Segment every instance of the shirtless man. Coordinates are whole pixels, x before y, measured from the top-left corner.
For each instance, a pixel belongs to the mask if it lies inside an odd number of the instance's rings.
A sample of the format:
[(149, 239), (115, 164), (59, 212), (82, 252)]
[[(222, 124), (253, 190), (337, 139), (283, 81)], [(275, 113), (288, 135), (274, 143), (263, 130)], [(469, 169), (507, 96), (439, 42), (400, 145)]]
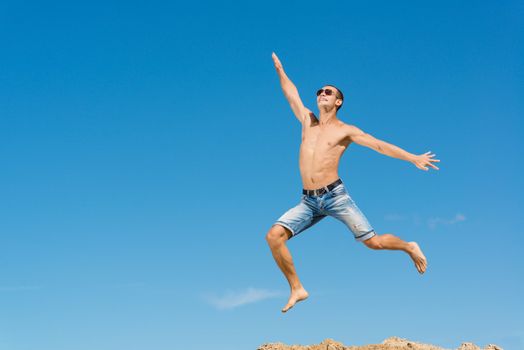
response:
[(337, 118), (336, 113), (343, 103), (343, 93), (332, 85), (327, 85), (317, 91), (317, 105), (320, 112), (319, 119), (303, 105), (296, 87), (287, 76), (278, 57), (273, 52), (272, 57), (284, 94), (297, 118), (302, 125), (302, 142), (300, 148), (299, 164), (303, 187), (303, 195), (299, 204), (282, 215), (269, 230), (266, 237), (274, 259), (289, 283), (291, 291), (289, 299), (281, 312), (286, 312), (298, 302), (306, 299), (309, 295), (298, 278), (291, 255), (286, 245), (286, 241), (315, 224), (326, 216), (332, 216), (346, 224), (353, 233), (356, 239), (372, 249), (402, 250), (411, 257), (420, 275), (425, 272), (427, 265), (426, 258), (416, 242), (406, 242), (391, 234), (377, 234), (349, 195), (338, 175), (338, 164), (343, 153), (352, 142), (369, 148), (388, 156), (411, 162), (418, 168), (427, 171), (429, 167), (439, 170), (432, 162), (439, 162), (430, 151), (420, 155), (412, 154), (398, 147), (375, 138), (355, 126), (346, 124)]

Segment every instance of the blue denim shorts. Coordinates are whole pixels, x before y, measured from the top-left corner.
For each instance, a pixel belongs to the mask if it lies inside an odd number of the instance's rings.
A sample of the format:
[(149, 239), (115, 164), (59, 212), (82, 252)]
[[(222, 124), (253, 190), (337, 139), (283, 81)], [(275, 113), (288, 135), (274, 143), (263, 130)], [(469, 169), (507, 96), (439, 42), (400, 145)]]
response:
[(290, 230), (293, 237), (305, 230), (314, 225), (327, 216), (331, 216), (343, 222), (352, 232), (357, 241), (364, 241), (376, 235), (375, 232), (364, 215), (349, 195), (343, 183), (341, 183), (330, 191), (318, 196), (303, 195), (299, 204), (285, 213), (276, 221), (274, 225), (280, 225)]

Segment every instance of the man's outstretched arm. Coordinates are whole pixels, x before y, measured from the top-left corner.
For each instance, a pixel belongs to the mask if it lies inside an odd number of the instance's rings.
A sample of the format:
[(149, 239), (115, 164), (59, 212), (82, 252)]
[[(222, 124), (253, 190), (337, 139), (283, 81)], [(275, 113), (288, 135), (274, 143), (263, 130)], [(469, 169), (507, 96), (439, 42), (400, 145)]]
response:
[(304, 107), (299, 95), (298, 91), (296, 87), (286, 74), (280, 61), (276, 54), (272, 52), (272, 58), (274, 62), (275, 68), (279, 76), (282, 89), (286, 98), (288, 101), (294, 113), (298, 120), (302, 123), (307, 115), (308, 116), (311, 111)]
[(364, 132), (358, 128), (353, 126), (348, 126), (348, 134), (352, 141), (358, 144), (372, 149), (378, 152), (391, 157), (411, 162), (420, 169), (427, 171), (431, 167), (434, 169), (438, 170), (440, 169), (431, 163), (435, 162), (440, 162), (440, 160), (432, 158), (436, 155), (429, 152), (419, 155), (415, 155), (404, 150), (399, 147), (375, 138), (371, 135)]

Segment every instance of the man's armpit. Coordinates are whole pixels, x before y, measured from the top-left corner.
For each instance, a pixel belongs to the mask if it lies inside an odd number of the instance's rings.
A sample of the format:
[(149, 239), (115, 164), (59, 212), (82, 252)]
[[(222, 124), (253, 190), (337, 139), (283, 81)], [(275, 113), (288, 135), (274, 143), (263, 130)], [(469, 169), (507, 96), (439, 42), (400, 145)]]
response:
[(308, 126), (313, 126), (318, 124), (319, 122), (317, 118), (313, 112), (309, 110), (306, 110), (306, 114), (304, 119), (304, 123)]

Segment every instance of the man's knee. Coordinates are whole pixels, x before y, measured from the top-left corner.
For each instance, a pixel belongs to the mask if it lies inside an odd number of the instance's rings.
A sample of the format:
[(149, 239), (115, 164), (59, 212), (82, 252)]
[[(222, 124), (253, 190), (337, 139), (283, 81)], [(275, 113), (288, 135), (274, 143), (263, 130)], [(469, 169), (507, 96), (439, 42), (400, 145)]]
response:
[(272, 245), (276, 245), (281, 244), (288, 240), (289, 236), (291, 235), (290, 231), (282, 226), (278, 225), (273, 225), (270, 229), (266, 235), (266, 240), (270, 246)]
[(376, 235), (366, 240), (363, 243), (369, 248), (378, 250), (383, 248), (380, 238), (380, 236)]

